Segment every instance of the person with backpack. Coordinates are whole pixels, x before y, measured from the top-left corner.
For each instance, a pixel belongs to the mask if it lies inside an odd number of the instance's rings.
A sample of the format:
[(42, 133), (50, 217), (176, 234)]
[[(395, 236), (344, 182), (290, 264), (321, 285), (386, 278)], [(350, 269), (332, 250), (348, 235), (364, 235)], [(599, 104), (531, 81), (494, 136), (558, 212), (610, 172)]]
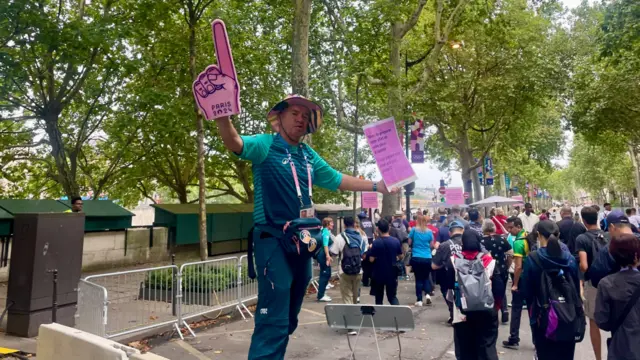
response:
[[(367, 242), (359, 231), (355, 227), (355, 218), (347, 216), (343, 220), (346, 230), (336, 237), (330, 249), (331, 253), (337, 255), (340, 260), (339, 274), (340, 282), (340, 290), (342, 298), (344, 304), (357, 304), (362, 276), (362, 264), (363, 256), (368, 247)], [(358, 333), (349, 329), (349, 335), (355, 335)]]
[(320, 268), (320, 272), (318, 284), (317, 300), (321, 302), (331, 302), (332, 298), (325, 294), (325, 291), (333, 287), (329, 282), (332, 273), (331, 266), (332, 258), (331, 258), (329, 249), (334, 241), (333, 242), (334, 236), (331, 232), (334, 227), (334, 222), (331, 217), (327, 217), (322, 220), (322, 247), (317, 255), (316, 260), (318, 261)]
[(408, 222), (405, 226), (404, 213), (401, 211), (397, 211), (394, 215), (391, 224), (390, 235), (400, 240), (402, 248), (402, 253), (404, 261), (402, 264), (402, 272), (399, 276), (404, 279), (407, 279), (408, 271), (407, 270), (408, 263), (405, 261), (408, 261), (410, 256), (410, 248), (408, 242)]
[(462, 235), (462, 243), (461, 252), (453, 254), (450, 259), (455, 273), (455, 280), (453, 298), (455, 304), (453, 324), (454, 332), (455, 353), (458, 360), (497, 360), (498, 356), (496, 348), (498, 333), (498, 317), (492, 292), (491, 277), (493, 276), (496, 263), (490, 254), (482, 251), (481, 237), (475, 230), (467, 228)]
[(538, 223), (538, 249), (530, 253), (526, 260), (518, 289), (530, 309), (530, 321), (534, 343), (538, 360), (574, 359), (575, 343), (583, 340), (586, 324), (582, 301), (580, 295), (580, 285), (578, 275), (578, 267), (572, 254), (568, 251), (563, 251), (558, 238), (559, 230), (557, 224), (549, 220)]
[(484, 235), (481, 241), (483, 246), (489, 251), (496, 262), (495, 270), (492, 276), (492, 290), (495, 302), (496, 309), (500, 309), (501, 313), (502, 323), (506, 325), (509, 321), (509, 315), (506, 304), (506, 289), (508, 281), (510, 265), (513, 257), (513, 251), (511, 246), (505, 238), (496, 233), (496, 229), (495, 222), (489, 219), (485, 219), (482, 228)]
[(434, 234), (428, 227), (426, 218), (422, 215), (418, 215), (416, 221), (416, 226), (412, 228), (409, 234), (409, 244), (412, 249), (412, 256), (410, 262), (412, 268), (415, 275), (415, 279), (416, 301), (415, 306), (423, 306), (423, 293), (426, 293), (425, 301), (427, 305), (431, 305), (432, 301), (430, 295), (432, 288), (430, 279), (432, 254), (431, 251), (431, 243), (434, 239)]
[(449, 309), (449, 318), (447, 322), (451, 325), (453, 322), (453, 303), (448, 295), (453, 292), (455, 281), (455, 274), (451, 260), (452, 255), (457, 254), (461, 254), (462, 248), (462, 237), (465, 227), (463, 223), (457, 220), (453, 220), (449, 225), (450, 240), (440, 243), (432, 259), (431, 268), (437, 271), (437, 281), (440, 286), (441, 293), (447, 304)]
[(607, 339), (608, 351), (608, 360), (640, 360), (640, 324), (640, 272), (638, 268), (640, 264), (640, 242), (633, 234), (624, 234), (613, 237), (609, 245), (610, 253), (621, 270), (606, 277), (598, 284), (595, 311), (595, 321), (602, 330), (611, 331), (611, 338)]
[[(588, 275), (593, 286), (597, 287), (600, 280), (607, 276), (618, 272), (620, 268), (615, 261), (610, 253), (609, 245), (600, 249), (588, 271)], [(604, 234), (609, 236), (609, 238), (620, 236), (624, 234), (630, 234), (635, 236), (640, 242), (640, 234), (634, 233), (629, 220), (623, 212), (619, 210), (614, 210), (609, 213), (606, 218), (602, 220), (608, 224), (608, 233)]]
[(576, 248), (579, 259), (579, 269), (584, 274), (583, 289), (584, 310), (589, 321), (590, 337), (596, 360), (602, 360), (601, 341), (601, 336), (599, 328), (595, 321), (594, 315), (596, 300), (597, 288), (592, 283), (589, 278), (588, 271), (600, 249), (607, 246), (604, 233), (598, 226), (598, 212), (592, 207), (587, 206), (581, 209), (581, 217), (586, 227), (587, 231), (576, 238)]

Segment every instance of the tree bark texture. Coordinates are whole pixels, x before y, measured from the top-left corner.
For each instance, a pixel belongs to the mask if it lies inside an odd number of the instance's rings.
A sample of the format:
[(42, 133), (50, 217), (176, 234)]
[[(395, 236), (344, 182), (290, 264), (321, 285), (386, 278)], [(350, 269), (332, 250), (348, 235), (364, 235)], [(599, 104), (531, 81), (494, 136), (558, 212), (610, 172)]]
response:
[[(199, 188), (198, 197), (199, 206), (198, 211), (199, 243), (200, 243), (200, 259), (204, 261), (208, 258), (207, 229), (206, 226), (206, 189), (205, 168), (204, 155), (205, 157), (204, 138), (204, 122), (203, 118), (199, 113), (196, 103), (194, 101), (194, 113), (196, 122), (197, 136), (197, 168)], [(196, 65), (196, 27), (198, 19), (196, 15), (196, 8), (190, 0), (188, 8), (189, 12), (189, 68), (191, 78), (195, 80), (197, 76)]]
[(293, 93), (307, 97), (309, 96), (309, 52), (308, 47), (311, 10), (311, 0), (294, 0), (294, 13), (293, 28), (292, 51), (292, 87)]

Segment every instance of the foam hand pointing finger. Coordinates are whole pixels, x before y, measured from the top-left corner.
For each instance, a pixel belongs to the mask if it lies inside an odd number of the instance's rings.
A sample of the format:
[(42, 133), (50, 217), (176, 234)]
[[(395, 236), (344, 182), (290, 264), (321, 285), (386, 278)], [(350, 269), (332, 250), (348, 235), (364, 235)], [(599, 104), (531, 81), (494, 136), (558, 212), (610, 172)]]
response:
[(209, 65), (204, 71), (199, 74), (197, 79), (193, 82), (193, 91), (195, 99), (201, 112), (208, 120), (240, 114), (240, 100), (239, 87), (225, 25), (223, 21), (218, 19), (213, 21), (212, 28), (215, 51), (218, 65)]

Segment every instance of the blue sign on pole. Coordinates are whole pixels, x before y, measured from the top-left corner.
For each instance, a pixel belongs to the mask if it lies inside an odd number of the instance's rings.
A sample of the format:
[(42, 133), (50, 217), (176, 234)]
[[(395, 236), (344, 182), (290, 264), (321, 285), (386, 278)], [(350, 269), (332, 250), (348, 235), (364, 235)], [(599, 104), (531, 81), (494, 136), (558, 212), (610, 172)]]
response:
[(511, 184), (511, 180), (507, 173), (505, 171), (504, 175), (505, 181), (505, 187), (506, 189), (510, 189)]
[(486, 180), (486, 184), (489, 185), (493, 185), (494, 183), (493, 170), (492, 160), (490, 157), (486, 157), (485, 160), (485, 164)]

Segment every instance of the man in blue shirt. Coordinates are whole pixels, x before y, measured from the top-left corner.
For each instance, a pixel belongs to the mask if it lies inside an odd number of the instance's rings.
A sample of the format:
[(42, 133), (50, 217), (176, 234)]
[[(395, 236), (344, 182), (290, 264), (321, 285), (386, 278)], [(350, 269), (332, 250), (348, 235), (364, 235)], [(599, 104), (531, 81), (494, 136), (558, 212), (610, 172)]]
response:
[(292, 95), (275, 105), (267, 115), (268, 120), (276, 133), (247, 136), (239, 136), (229, 117), (215, 119), (224, 145), (241, 158), (252, 162), (254, 193), (254, 230), (253, 234), (256, 269), (258, 277), (258, 301), (255, 319), (255, 327), (249, 352), (249, 359), (284, 359), (289, 336), (297, 328), (298, 316), (311, 275), (311, 260), (297, 261), (287, 257), (278, 240), (269, 229), (284, 229), (289, 222), (307, 214), (313, 213), (312, 184), (331, 190), (388, 192), (383, 181), (374, 182), (339, 173), (330, 166), (309, 146), (301, 141), (305, 136), (317, 130), (322, 122), (322, 110), (319, 105), (301, 96)]

